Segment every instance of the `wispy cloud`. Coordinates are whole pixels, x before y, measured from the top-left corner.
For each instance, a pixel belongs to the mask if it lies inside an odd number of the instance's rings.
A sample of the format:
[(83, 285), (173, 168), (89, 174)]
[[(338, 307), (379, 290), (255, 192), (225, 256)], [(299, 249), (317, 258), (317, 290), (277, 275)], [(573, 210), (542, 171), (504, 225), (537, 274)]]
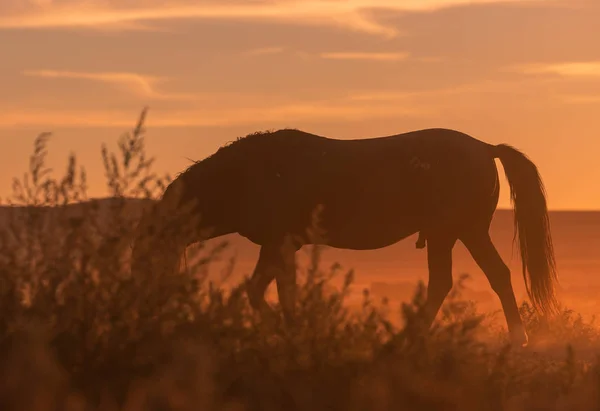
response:
[[(317, 58), (333, 60), (355, 60), (392, 62), (393, 61), (402, 61), (408, 59), (411, 55), (407, 52), (395, 52), (345, 51), (333, 51), (312, 53), (298, 50), (289, 50), (283, 47), (276, 46), (251, 49), (246, 51), (241, 54), (248, 55), (252, 55), (256, 56), (281, 54), (287, 51), (294, 55), (303, 58)], [(425, 62), (433, 62), (440, 61), (440, 59), (424, 57), (426, 58), (415, 58), (414, 60)]]
[[(283, 0), (248, 2), (231, 2), (225, 3), (221, 0), (199, 2), (187, 0), (168, 2), (159, 2), (155, 0), (131, 1), (124, 6), (109, 1), (95, 2), (76, 0), (57, 2), (47, 2), (41, 7), (23, 7), (19, 0), (5, 0), (4, 6), (0, 6), (0, 28), (94, 27), (113, 24), (122, 24), (126, 30), (125, 23), (164, 20), (204, 18), (229, 19), (266, 19), (285, 20), (304, 23), (333, 25), (372, 34), (393, 37), (400, 34), (399, 29), (376, 20), (367, 12), (374, 9), (403, 10), (431, 10), (465, 4), (478, 4), (500, 2), (525, 3), (523, 0), (323, 0), (299, 0), (295, 1)], [(530, 0), (526, 2), (549, 2), (553, 0)]]
[(233, 3), (211, 2), (199, 4), (191, 4), (187, 2), (171, 3), (167, 6), (149, 3), (135, 7), (121, 8), (98, 6), (85, 2), (74, 2), (63, 7), (47, 7), (41, 12), (20, 13), (0, 17), (0, 28), (29, 28), (90, 27), (148, 21), (191, 19), (258, 19), (285, 20), (302, 23), (336, 25), (365, 32), (393, 37), (398, 34), (398, 29), (377, 23), (361, 11), (366, 5), (364, 1), (276, 1), (265, 3)]
[(147, 98), (166, 100), (194, 99), (196, 96), (189, 94), (159, 92), (155, 87), (157, 83), (169, 80), (167, 77), (159, 77), (126, 72), (84, 72), (68, 71), (46, 70), (27, 70), (22, 73), (27, 76), (54, 79), (80, 79), (120, 85), (132, 92)]
[(325, 52), (318, 55), (322, 58), (328, 59), (343, 60), (365, 60), (388, 61), (399, 61), (407, 59), (409, 57), (409, 53), (397, 52)]
[(600, 103), (600, 94), (596, 95), (566, 95), (562, 96), (562, 101), (569, 104), (596, 104)]
[(284, 47), (277, 46), (274, 46), (270, 47), (265, 47), (257, 48), (245, 51), (243, 54), (250, 55), (263, 55), (278, 54), (283, 53), (285, 49)]
[(226, 110), (208, 110), (204, 109), (170, 114), (157, 115), (155, 126), (205, 126), (248, 125), (260, 123), (276, 123), (289, 122), (290, 124), (304, 121), (319, 122), (352, 121), (387, 118), (403, 116), (410, 117), (418, 117), (432, 114), (433, 109), (426, 107), (419, 107), (407, 105), (373, 104), (352, 104), (348, 102), (342, 101), (338, 102), (311, 102), (283, 104), (278, 106), (241, 108)]
[(490, 80), (460, 84), (441, 88), (417, 90), (369, 90), (351, 93), (348, 97), (349, 100), (359, 101), (384, 102), (397, 102), (409, 100), (413, 101), (417, 98), (421, 98), (457, 95), (461, 95), (485, 93), (497, 93), (502, 94), (525, 90), (531, 88), (543, 87), (547, 84), (555, 81), (551, 79), (541, 79), (533, 80), (529, 79), (527, 80)]
[[(266, 106), (218, 107), (197, 107), (185, 110), (166, 110), (156, 111), (148, 120), (149, 127), (183, 127), (206, 126), (223, 126), (284, 123), (294, 124), (303, 121), (325, 122), (376, 119), (404, 116), (416, 117), (432, 114), (432, 107), (420, 107), (410, 104), (379, 104), (371, 102), (359, 103), (341, 99), (337, 101), (311, 101), (296, 103), (291, 102)], [(131, 124), (131, 114), (120, 111), (99, 109), (69, 111), (52, 109), (38, 110), (24, 108), (0, 111), (0, 127), (20, 127), (27, 126), (50, 127), (125, 127)]]
[[(154, 111), (148, 122), (149, 126), (158, 127), (229, 126), (263, 124), (296, 124), (303, 121), (318, 122), (330, 122), (385, 119), (401, 116), (412, 117), (425, 117), (438, 116), (445, 104), (451, 104), (455, 96), (484, 93), (537, 93), (548, 88), (547, 84), (559, 81), (559, 79), (542, 77), (537, 79), (526, 79), (506, 81), (496, 81), (490, 80), (434, 89), (416, 90), (373, 90), (355, 91), (335, 97), (296, 102), (283, 97), (276, 103), (262, 95), (232, 99), (230, 93), (215, 93), (211, 95), (202, 95), (204, 102), (199, 99), (188, 109), (165, 108), (158, 111)], [(49, 109), (40, 110), (23, 108), (10, 110), (0, 110), (0, 126), (5, 127), (30, 126), (92, 127), (128, 127), (131, 122), (131, 113), (100, 108), (87, 110), (75, 109), (73, 111)]]
[(438, 88), (405, 90), (356, 90), (349, 92), (346, 96), (347, 101), (353, 101), (359, 104), (382, 106), (386, 105), (404, 107), (429, 107), (434, 112), (446, 112), (448, 107), (454, 106), (457, 101), (489, 101), (488, 98), (496, 99), (505, 96), (509, 97), (518, 96), (535, 96), (544, 99), (553, 97), (551, 85), (561, 82), (561, 78), (543, 77), (537, 78), (526, 78), (507, 80), (491, 80), (477, 81)]
[(132, 115), (120, 112), (113, 112), (105, 110), (65, 110), (49, 109), (43, 110), (23, 109), (1, 110), (0, 113), (0, 127), (6, 128), (25, 127), (130, 127)]
[(591, 61), (587, 62), (571, 62), (543, 64), (538, 63), (518, 65), (510, 67), (509, 70), (519, 72), (525, 74), (552, 74), (567, 77), (592, 77), (600, 76), (600, 61)]

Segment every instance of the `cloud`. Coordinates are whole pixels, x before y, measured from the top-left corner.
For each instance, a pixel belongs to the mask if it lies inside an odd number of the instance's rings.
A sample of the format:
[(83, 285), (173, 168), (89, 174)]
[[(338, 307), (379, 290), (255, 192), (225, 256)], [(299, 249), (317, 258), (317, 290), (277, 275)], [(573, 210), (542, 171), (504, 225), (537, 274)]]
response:
[(266, 19), (306, 23), (335, 25), (370, 33), (392, 37), (398, 34), (397, 29), (385, 26), (373, 21), (361, 11), (363, 6), (354, 1), (312, 1), (276, 1), (265, 3), (233, 3), (211, 2), (199, 4), (192, 4), (188, 2), (181, 2), (168, 5), (152, 3), (143, 6), (117, 7), (84, 2), (72, 2), (68, 5), (44, 8), (43, 13), (35, 10), (0, 17), (0, 28), (47, 28), (70, 27), (91, 27), (149, 21), (191, 19)]
[(127, 23), (164, 20), (191, 19), (267, 19), (311, 24), (332, 25), (371, 34), (387, 37), (394, 37), (400, 34), (399, 29), (376, 20), (368, 12), (373, 10), (412, 11), (429, 11), (453, 6), (505, 2), (515, 3), (548, 2), (553, 0), (404, 0), (275, 0), (267, 1), (225, 2), (221, 0), (199, 1), (184, 0), (165, 2), (156, 0), (120, 1), (69, 0), (60, 2), (44, 1), (40, 4), (30, 3), (24, 7), (21, 0), (3, 0), (0, 10), (0, 29), (18, 28), (97, 27), (111, 24), (127, 30)]
[(437, 97), (446, 96), (462, 95), (484, 93), (497, 93), (499, 94), (512, 93), (529, 89), (543, 88), (547, 85), (556, 81), (555, 79), (542, 78), (534, 80), (530, 79), (514, 80), (488, 80), (461, 84), (440, 88), (420, 90), (412, 90), (408, 91), (404, 90), (395, 91), (383, 90), (370, 90), (353, 92), (348, 96), (348, 100), (369, 102), (402, 101), (410, 100), (413, 101), (418, 98), (428, 97), (432, 97), (437, 100)]
[(271, 47), (265, 47), (253, 49), (247, 51), (242, 54), (251, 55), (262, 55), (279, 54), (284, 52), (285, 48), (278, 46), (275, 46)]
[[(241, 95), (232, 100), (232, 93), (198, 93), (198, 99), (190, 109), (164, 108), (153, 112), (147, 121), (150, 127), (160, 127), (225, 126), (294, 123), (305, 121), (316, 122), (331, 122), (386, 119), (401, 116), (416, 118), (438, 116), (446, 103), (451, 105), (456, 96), (483, 93), (507, 94), (525, 91), (531, 93), (548, 89), (548, 84), (555, 83), (558, 79), (541, 77), (537, 79), (524, 79), (504, 81), (490, 80), (434, 89), (418, 90), (357, 90), (341, 96), (297, 102), (284, 99), (275, 102), (271, 99), (264, 99), (264, 95)], [(37, 110), (23, 107), (19, 109), (0, 110), (0, 127), (20, 127), (25, 126), (48, 127), (128, 127), (131, 123), (131, 114), (115, 109), (55, 109), (51, 107)], [(82, 76), (100, 78), (104, 81), (114, 81), (116, 73), (76, 73)], [(145, 80), (136, 86), (143, 90), (147, 87), (151, 89), (153, 81), (165, 78), (136, 75)], [(138, 78), (123, 76), (131, 81), (130, 88), (134, 85)], [(45, 71), (45, 76), (54, 77), (58, 73)], [(59, 72), (59, 76), (74, 77), (68, 72)]]
[[(380, 61), (388, 62), (397, 61), (403, 61), (409, 58), (410, 54), (406, 52), (383, 52), (335, 51), (315, 53), (311, 53), (303, 51), (290, 51), (297, 56), (304, 58), (311, 58), (315, 57), (331, 60), (347, 60)], [(241, 54), (255, 56), (280, 54), (285, 52), (286, 48), (278, 46), (257, 48), (245, 51)], [(413, 59), (424, 62), (436, 62), (442, 59), (425, 57)]]
[(345, 60), (366, 60), (389, 61), (399, 61), (407, 59), (409, 55), (408, 53), (398, 52), (325, 52), (318, 55), (322, 58), (328, 59)]
[(190, 94), (166, 93), (157, 91), (155, 87), (156, 83), (170, 80), (165, 77), (158, 77), (125, 72), (82, 72), (68, 71), (46, 70), (29, 70), (22, 73), (27, 76), (54, 79), (60, 78), (67, 79), (83, 79), (87, 80), (120, 85), (141, 96), (154, 99), (169, 100), (194, 99), (195, 96)]
[(19, 110), (14, 109), (0, 111), (0, 127), (5, 128), (30, 127), (129, 127), (132, 123), (132, 117), (119, 112), (111, 112), (100, 110), (90, 110), (86, 111), (76, 110), (58, 110), (54, 109), (40, 110), (23, 109)]
[[(370, 102), (363, 104), (345, 100), (339, 101), (310, 101), (298, 103), (284, 103), (266, 106), (226, 107), (197, 107), (185, 110), (164, 110), (153, 112), (148, 121), (149, 127), (180, 127), (248, 125), (257, 124), (308, 121), (322, 122), (359, 120), (389, 118), (401, 116), (417, 117), (432, 114), (431, 107), (419, 107), (409, 104), (378, 104)], [(46, 127), (128, 127), (131, 123), (131, 115), (122, 111), (97, 109), (85, 110), (60, 110), (51, 108), (42, 110), (24, 108), (0, 111), (0, 126), (5, 128), (29, 126)]]
[(600, 103), (600, 95), (562, 95), (562, 101), (568, 104), (596, 104)]
[(541, 63), (526, 64), (510, 67), (509, 70), (519, 72), (525, 74), (552, 74), (567, 77), (596, 77), (600, 76), (600, 61), (592, 61), (588, 62), (570, 62), (545, 64)]
[(278, 123), (285, 122), (294, 123), (304, 121), (324, 122), (339, 121), (351, 121), (386, 118), (403, 116), (412, 117), (418, 117), (431, 114), (432, 110), (424, 107), (415, 107), (407, 105), (391, 105), (387, 104), (381, 105), (372, 104), (366, 105), (362, 104), (358, 105), (343, 102), (309, 102), (284, 104), (276, 106), (240, 108), (224, 110), (212, 110), (208, 109), (192, 110), (170, 114), (157, 115), (155, 126), (225, 126), (264, 123)]

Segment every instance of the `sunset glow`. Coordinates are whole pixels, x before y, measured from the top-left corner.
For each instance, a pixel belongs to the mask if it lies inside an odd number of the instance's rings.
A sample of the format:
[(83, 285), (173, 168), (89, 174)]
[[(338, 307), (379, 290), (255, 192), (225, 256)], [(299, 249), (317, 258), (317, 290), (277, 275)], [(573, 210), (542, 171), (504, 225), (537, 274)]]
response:
[[(362, 0), (180, 1), (168, 2), (132, 0), (77, 1), (33, 1), (7, 0), (0, 3), (0, 76), (0, 132), (11, 149), (2, 152), (2, 195), (9, 195), (11, 178), (25, 170), (33, 138), (42, 131), (54, 131), (51, 161), (60, 170), (69, 151), (76, 152), (88, 169), (91, 195), (103, 194), (99, 149), (102, 142), (113, 144), (118, 136), (132, 127), (142, 107), (149, 106), (147, 145), (159, 168), (173, 173), (188, 165), (188, 158), (201, 159), (234, 138), (257, 130), (292, 127), (335, 138), (375, 137), (430, 127), (456, 128), (490, 143), (507, 143), (524, 150), (538, 165), (545, 180), (551, 209), (600, 209), (600, 193), (595, 188), (600, 177), (596, 156), (600, 149), (600, 125), (596, 119), (600, 106), (599, 4), (591, 0), (481, 1), (453, 0)], [(503, 184), (500, 207), (509, 206), (508, 192)]]

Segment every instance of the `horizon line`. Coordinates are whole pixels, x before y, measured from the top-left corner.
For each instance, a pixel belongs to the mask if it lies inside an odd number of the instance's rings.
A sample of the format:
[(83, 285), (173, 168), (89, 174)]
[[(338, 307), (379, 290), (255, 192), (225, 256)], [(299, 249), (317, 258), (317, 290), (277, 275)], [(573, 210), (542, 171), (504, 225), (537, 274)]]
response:
[[(136, 197), (125, 197), (103, 196), (89, 196), (86, 200), (82, 200), (71, 204), (71, 205), (75, 204), (101, 200), (119, 199), (132, 200), (157, 201), (157, 199), (153, 199)], [(600, 213), (600, 208), (584, 208), (580, 209), (574, 208), (549, 208), (548, 211), (550, 213)], [(0, 203), (0, 208), (7, 207), (30, 207), (33, 205), (25, 205), (17, 204), (13, 205), (4, 203)], [(514, 208), (498, 207), (495, 212), (501, 211), (502, 212), (514, 212)], [(37, 207), (47, 207), (48, 205), (41, 204)]]

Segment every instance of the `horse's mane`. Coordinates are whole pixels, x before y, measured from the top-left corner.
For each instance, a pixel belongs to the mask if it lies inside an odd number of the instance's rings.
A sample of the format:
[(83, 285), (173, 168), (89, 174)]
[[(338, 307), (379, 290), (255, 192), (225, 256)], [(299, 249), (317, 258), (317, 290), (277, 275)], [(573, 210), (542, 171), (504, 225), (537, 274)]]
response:
[(241, 137), (239, 136), (234, 140), (230, 140), (220, 147), (219, 147), (217, 151), (201, 160), (193, 160), (188, 158), (192, 164), (191, 164), (184, 170), (175, 175), (176, 178), (189, 172), (201, 163), (232, 151), (232, 150), (236, 150), (249, 141), (253, 141), (258, 138), (271, 135), (277, 132), (286, 131), (299, 131), (295, 128), (283, 128), (285, 129), (273, 130), (273, 129), (261, 131), (256, 131)]

